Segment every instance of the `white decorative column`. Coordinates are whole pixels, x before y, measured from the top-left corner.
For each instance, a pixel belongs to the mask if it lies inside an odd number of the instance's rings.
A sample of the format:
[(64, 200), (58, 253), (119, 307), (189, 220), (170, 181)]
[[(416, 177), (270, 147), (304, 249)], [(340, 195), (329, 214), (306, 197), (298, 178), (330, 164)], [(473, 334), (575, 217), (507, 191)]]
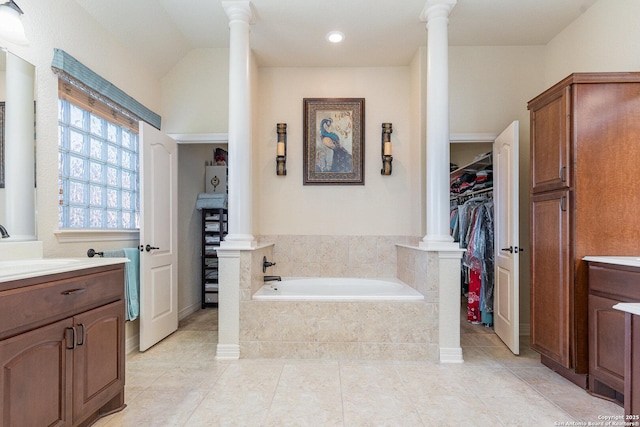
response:
[(228, 131), (229, 173), (229, 182), (228, 233), (217, 252), (219, 260), (219, 278), (218, 341), (215, 358), (222, 360), (238, 359), (240, 355), (239, 337), (240, 325), (240, 285), (242, 266), (242, 253), (254, 249), (256, 245), (252, 230), (252, 143), (250, 49), (250, 27), (253, 17), (251, 1), (246, 0), (222, 0), (222, 5), (229, 19), (230, 37), (229, 68), (229, 127)]
[(252, 143), (250, 57), (250, 27), (253, 17), (251, 2), (247, 0), (223, 0), (222, 5), (229, 19), (230, 37), (229, 68), (229, 127), (228, 131), (229, 139), (228, 145), (229, 159), (229, 232), (221, 246), (236, 249), (249, 249), (256, 246), (252, 229), (252, 164), (251, 157)]
[(421, 14), (421, 20), (426, 23), (427, 32), (426, 133), (426, 214), (427, 232), (420, 244), (420, 249), (438, 253), (438, 278), (439, 336), (438, 340), (440, 361), (444, 363), (460, 363), (464, 361), (460, 341), (460, 262), (463, 251), (450, 235), (449, 216), (449, 166), (450, 158), (449, 147), (450, 141), (449, 114), (448, 69), (448, 29), (449, 15), (456, 4), (456, 0), (428, 0)]
[(449, 165), (450, 161), (449, 146), (449, 103), (448, 80), (448, 17), (457, 0), (428, 0), (420, 18), (426, 22), (427, 32), (427, 85), (426, 108), (427, 112), (426, 123), (426, 150), (427, 154), (426, 165), (426, 189), (427, 193), (426, 208), (427, 233), (420, 245), (436, 249), (440, 243), (449, 243), (454, 242), (449, 232)]
[(6, 224), (3, 224), (11, 236), (10, 240), (23, 241), (36, 240), (35, 223), (35, 175), (34, 112), (34, 87), (35, 69), (32, 65), (10, 53), (6, 53), (6, 60), (5, 149), (5, 211)]

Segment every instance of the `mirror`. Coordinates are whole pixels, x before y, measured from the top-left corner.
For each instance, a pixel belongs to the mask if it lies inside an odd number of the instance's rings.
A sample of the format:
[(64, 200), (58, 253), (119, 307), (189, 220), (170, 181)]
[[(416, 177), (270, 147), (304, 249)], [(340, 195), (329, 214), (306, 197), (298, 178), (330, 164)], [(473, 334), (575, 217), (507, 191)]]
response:
[[(35, 71), (35, 66), (1, 47), (0, 56), (0, 101), (3, 105), (0, 109), (0, 223), (7, 228), (12, 240), (35, 240)], [(24, 197), (30, 194), (34, 197)]]

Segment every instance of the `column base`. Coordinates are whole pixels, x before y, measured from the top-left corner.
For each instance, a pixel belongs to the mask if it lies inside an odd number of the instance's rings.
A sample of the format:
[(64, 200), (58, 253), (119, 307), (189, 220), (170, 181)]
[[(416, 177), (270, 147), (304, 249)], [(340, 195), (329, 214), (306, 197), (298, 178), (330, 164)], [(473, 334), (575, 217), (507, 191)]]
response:
[(239, 345), (231, 344), (217, 344), (216, 359), (219, 360), (238, 360), (240, 356), (240, 349)]
[(440, 356), (440, 363), (464, 363), (462, 351), (462, 347), (458, 347), (454, 348), (439, 348)]

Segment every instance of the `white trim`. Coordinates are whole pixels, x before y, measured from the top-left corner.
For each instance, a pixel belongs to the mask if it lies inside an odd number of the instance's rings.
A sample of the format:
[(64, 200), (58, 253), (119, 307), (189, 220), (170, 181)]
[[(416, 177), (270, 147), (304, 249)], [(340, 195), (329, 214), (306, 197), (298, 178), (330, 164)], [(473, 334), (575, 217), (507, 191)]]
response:
[(91, 242), (98, 241), (139, 241), (139, 230), (116, 230), (94, 229), (60, 229), (53, 232), (59, 243)]
[(488, 142), (493, 143), (498, 136), (498, 133), (450, 133), (450, 143), (483, 143)]
[(239, 359), (240, 355), (240, 346), (235, 344), (217, 344), (216, 359), (219, 360), (235, 360)]
[(178, 144), (191, 144), (224, 143), (228, 143), (228, 133), (204, 133), (200, 134), (194, 133), (178, 133), (174, 134), (168, 134), (168, 136), (176, 140)]
[(198, 301), (198, 303), (190, 305), (191, 306), (186, 307), (179, 311), (178, 315), (178, 319), (181, 320), (185, 319), (185, 318), (194, 313), (200, 310), (201, 305)]
[(463, 358), (462, 349), (463, 348), (459, 347), (454, 348), (439, 348), (440, 356), (440, 363), (462, 363), (464, 362)]

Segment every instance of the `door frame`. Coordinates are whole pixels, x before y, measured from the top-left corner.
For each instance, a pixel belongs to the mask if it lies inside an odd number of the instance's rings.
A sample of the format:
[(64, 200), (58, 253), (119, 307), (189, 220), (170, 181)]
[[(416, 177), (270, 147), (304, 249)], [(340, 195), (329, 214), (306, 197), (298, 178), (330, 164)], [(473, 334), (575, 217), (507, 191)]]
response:
[[(449, 138), (450, 144), (456, 144), (491, 143), (492, 145), (492, 154), (494, 154), (494, 150), (493, 145), (501, 132), (499, 133), (451, 133)], [(523, 333), (528, 336), (528, 326), (521, 323), (518, 326), (521, 336)], [(520, 291), (518, 304), (521, 304), (522, 293)], [(518, 205), (520, 205), (520, 200), (518, 200)], [(519, 272), (524, 269), (519, 268)], [(518, 197), (522, 197), (521, 193)], [(519, 267), (523, 267), (521, 264)], [(520, 283), (520, 288), (522, 287)]]

